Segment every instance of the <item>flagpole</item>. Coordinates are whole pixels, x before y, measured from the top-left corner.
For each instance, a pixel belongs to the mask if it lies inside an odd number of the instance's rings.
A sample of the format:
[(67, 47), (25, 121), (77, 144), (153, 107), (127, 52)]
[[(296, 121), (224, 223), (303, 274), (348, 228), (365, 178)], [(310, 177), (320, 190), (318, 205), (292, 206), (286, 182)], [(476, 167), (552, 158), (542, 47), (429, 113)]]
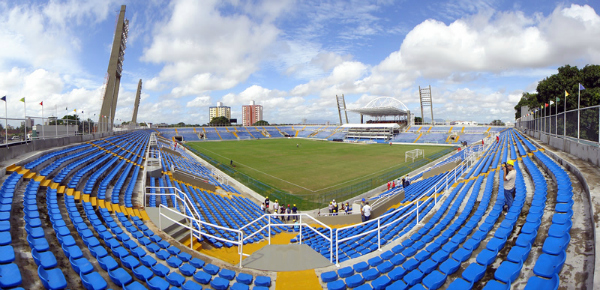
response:
[(44, 118), (43, 101), (41, 102), (42, 106), (42, 134), (44, 140), (46, 136), (45, 135), (44, 122)]
[(5, 100), (5, 142), (8, 146), (8, 142), (7, 125), (7, 121), (8, 117), (7, 112), (7, 102), (5, 98), (4, 102)]
[(557, 114), (558, 104), (558, 100), (555, 105), (555, 136), (559, 135), (558, 134), (557, 120), (558, 118)]
[(580, 136), (580, 97), (581, 85), (579, 82), (578, 91), (578, 128), (577, 137), (579, 140)]
[(56, 112), (55, 121), (55, 138), (59, 137), (58, 136), (57, 128), (58, 124), (57, 120), (58, 121), (57, 105), (55, 103), (55, 114)]
[(25, 100), (23, 101), (24, 105), (24, 115), (25, 119), (24, 126), (24, 139), (27, 144), (27, 125), (26, 108), (26, 104)]
[(567, 93), (566, 89), (565, 92), (564, 104), (563, 115), (563, 139), (567, 138), (566, 137), (566, 116), (567, 118), (566, 111)]

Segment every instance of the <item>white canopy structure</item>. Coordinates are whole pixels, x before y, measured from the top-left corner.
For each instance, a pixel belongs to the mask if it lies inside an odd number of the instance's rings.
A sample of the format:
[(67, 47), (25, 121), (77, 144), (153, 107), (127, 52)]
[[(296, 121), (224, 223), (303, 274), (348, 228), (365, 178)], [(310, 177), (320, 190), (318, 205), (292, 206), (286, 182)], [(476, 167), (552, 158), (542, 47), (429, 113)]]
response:
[(347, 111), (355, 112), (360, 114), (375, 117), (396, 116), (409, 115), (409, 110), (401, 101), (391, 97), (380, 97), (375, 99), (368, 103), (365, 107), (356, 109), (348, 109)]

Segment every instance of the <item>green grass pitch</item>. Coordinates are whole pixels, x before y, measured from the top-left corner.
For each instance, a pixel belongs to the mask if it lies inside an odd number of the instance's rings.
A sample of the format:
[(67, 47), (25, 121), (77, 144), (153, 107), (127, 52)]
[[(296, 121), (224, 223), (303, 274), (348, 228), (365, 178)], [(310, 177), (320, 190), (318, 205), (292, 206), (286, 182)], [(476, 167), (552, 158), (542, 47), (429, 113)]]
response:
[(235, 169), (265, 183), (296, 195), (310, 194), (335, 189), (368, 179), (375, 175), (383, 174), (403, 166), (406, 151), (418, 148), (424, 150), (425, 158), (448, 148), (447, 146), (399, 145), (379, 144), (354, 144), (302, 139), (262, 139), (258, 140), (211, 142), (189, 142), (187, 145), (227, 166), (233, 161)]

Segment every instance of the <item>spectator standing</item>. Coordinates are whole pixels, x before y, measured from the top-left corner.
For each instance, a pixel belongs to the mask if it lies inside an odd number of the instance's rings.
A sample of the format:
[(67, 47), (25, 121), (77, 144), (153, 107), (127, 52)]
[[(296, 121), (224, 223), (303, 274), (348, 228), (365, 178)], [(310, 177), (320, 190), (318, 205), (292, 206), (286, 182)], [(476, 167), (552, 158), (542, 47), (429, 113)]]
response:
[(496, 139), (496, 143), (499, 143), (499, 137), (497, 134)]
[(281, 207), (280, 205), (280, 209), (281, 219), (284, 223), (285, 221), (285, 217), (286, 209), (284, 205), (282, 205)]
[(273, 203), (273, 207), (274, 213), (278, 213), (279, 207), (278, 200), (277, 200)]
[(348, 214), (350, 214), (348, 213), (352, 210), (351, 209), (348, 202), (346, 202), (345, 213)]
[(508, 160), (505, 166), (503, 163), (504, 177), (504, 189), (505, 203), (503, 209), (506, 209), (505, 216), (508, 211), (512, 205), (515, 195), (515, 189), (516, 171), (514, 168), (514, 160)]
[(287, 218), (287, 222), (288, 220), (289, 222), (291, 215), (288, 214), (291, 214), (291, 208), (289, 203), (286, 210), (288, 215)]
[(269, 204), (270, 200), (269, 202), (269, 197), (267, 196), (264, 202), (266, 207), (267, 212), (269, 212)]
[(395, 181), (396, 180), (392, 181), (392, 188), (395, 188), (396, 184), (395, 185)]
[(265, 205), (263, 202), (261, 205), (261, 210), (264, 214), (265, 210), (266, 210)]
[[(296, 204), (293, 204), (292, 211), (293, 215), (294, 214), (297, 214), (297, 209)], [(296, 215), (294, 217), (294, 219), (298, 219), (299, 217)]]
[(336, 201), (335, 200), (334, 198), (332, 202), (333, 204), (333, 208), (336, 213), (338, 210), (338, 205)]
[(334, 203), (330, 202), (329, 207), (329, 212), (330, 214), (333, 213), (333, 204)]
[(390, 189), (391, 184), (388, 180), (387, 187), (388, 192)]
[(365, 222), (369, 220), (371, 213), (371, 207), (368, 202), (366, 202), (362, 209), (363, 222)]

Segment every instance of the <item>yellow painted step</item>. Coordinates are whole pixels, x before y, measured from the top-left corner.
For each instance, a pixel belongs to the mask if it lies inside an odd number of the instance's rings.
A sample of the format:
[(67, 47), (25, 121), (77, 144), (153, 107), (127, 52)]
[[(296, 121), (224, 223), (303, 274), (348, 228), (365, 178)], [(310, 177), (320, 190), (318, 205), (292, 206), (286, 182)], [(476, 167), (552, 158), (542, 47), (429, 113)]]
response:
[(126, 206), (120, 205), (120, 209), (122, 213), (123, 213), (127, 216), (129, 216), (129, 215), (125, 207)]
[(129, 216), (134, 216), (134, 213), (132, 208), (126, 208), (126, 211)]
[(17, 171), (21, 169), (21, 166), (15, 165), (17, 164), (13, 164), (9, 166), (8, 166), (6, 170), (8, 172), (13, 172)]
[(140, 212), (142, 220), (147, 221), (151, 220), (150, 219), (146, 212), (144, 211), (146, 210), (140, 210)]
[(74, 189), (70, 188), (66, 189), (66, 195), (71, 196), (75, 195), (74, 194)]
[(78, 201), (80, 200), (82, 195), (80, 191), (75, 191), (74, 198), (77, 202)]
[(106, 207), (109, 212), (113, 212), (112, 204), (107, 202), (106, 204), (105, 202)]
[(82, 197), (82, 201), (85, 202), (89, 202), (90, 200), (90, 195), (88, 194), (83, 194)]
[(42, 175), (38, 175), (33, 179), (36, 181), (41, 183), (41, 182), (45, 180), (45, 177), (41, 176)]
[(90, 201), (92, 205), (92, 206), (96, 207), (97, 205), (97, 199), (96, 197), (92, 197), (90, 200)]
[(40, 184), (40, 186), (45, 187), (47, 187), (51, 185), (53, 183), (51, 182), (53, 181), (44, 179)]
[(319, 278), (316, 273), (314, 269), (308, 269), (310, 270), (298, 271), (277, 272), (277, 281), (275, 289), (278, 290), (292, 290), (299, 289), (297, 290), (312, 289), (321, 289), (321, 286), (319, 282)]
[(97, 202), (99, 207), (102, 208), (106, 208), (105, 201), (103, 200), (98, 199)]

